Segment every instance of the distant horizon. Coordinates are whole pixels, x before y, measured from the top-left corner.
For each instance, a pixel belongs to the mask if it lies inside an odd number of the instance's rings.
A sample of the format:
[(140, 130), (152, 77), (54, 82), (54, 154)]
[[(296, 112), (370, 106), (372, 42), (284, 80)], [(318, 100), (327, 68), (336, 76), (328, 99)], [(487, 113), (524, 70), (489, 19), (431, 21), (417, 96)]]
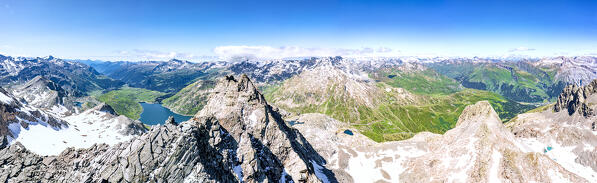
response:
[(402, 56), (477, 57), (501, 57), (514, 56), (547, 57), (563, 55), (597, 56), (597, 1), (583, 0), (569, 0), (527, 1), (507, 0), (503, 1), (445, 0), (418, 1), (412, 0), (388, 1), (247, 1), (137, 1), (87, 1), (65, 0), (52, 1), (34, 0), (5, 0), (0, 2), (0, 48), (0, 54), (24, 56), (55, 55), (62, 58), (101, 60), (167, 60), (172, 58), (195, 60), (207, 57), (236, 57), (277, 58), (332, 55), (397, 57)]
[(527, 59), (530, 60), (536, 59), (537, 60), (562, 57), (568, 58), (575, 57), (588, 57), (597, 58), (597, 56), (591, 55), (566, 55), (544, 56), (535, 57), (529, 56), (520, 56), (498, 57), (493, 57), (489, 56), (485, 57), (479, 56), (366, 56), (362, 57), (337, 55), (333, 56), (315, 56), (293, 57), (280, 58), (250, 57), (234, 57), (212, 56), (205, 56), (205, 59), (196, 60), (192, 60), (180, 58), (170, 58), (161, 60), (157, 59), (153, 60), (112, 60), (92, 59), (66, 58), (54, 55), (38, 56), (17, 56), (0, 53), (0, 56), (3, 56), (15, 58), (24, 58), (31, 59), (42, 58), (46, 59), (50, 56), (59, 59), (69, 61), (81, 61), (104, 62), (167, 62), (173, 60), (179, 60), (197, 63), (204, 62), (217, 62), (221, 61), (226, 62), (253, 61), (285, 60), (301, 60), (313, 58), (340, 57), (348, 59), (357, 60), (380, 59), (406, 59), (410, 58), (421, 59), (488, 59), (500, 59), (504, 61), (523, 60)]

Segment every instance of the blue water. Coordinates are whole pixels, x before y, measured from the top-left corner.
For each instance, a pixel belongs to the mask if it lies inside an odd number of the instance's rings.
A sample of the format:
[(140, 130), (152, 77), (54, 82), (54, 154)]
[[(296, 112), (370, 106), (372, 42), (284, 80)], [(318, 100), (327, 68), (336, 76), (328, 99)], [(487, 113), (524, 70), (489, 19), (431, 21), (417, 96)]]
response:
[(344, 131), (344, 133), (352, 136), (353, 134), (353, 132), (352, 131), (347, 129), (347, 130)]
[(552, 147), (551, 146), (547, 146), (544, 150), (544, 153), (548, 153), (547, 152), (552, 150)]
[(304, 122), (300, 122), (292, 120), (288, 121), (288, 122), (290, 126), (293, 126), (297, 124), (304, 124)]
[(177, 114), (159, 104), (155, 104), (145, 103), (141, 102), (143, 103), (140, 103), (143, 108), (143, 112), (141, 114), (139, 119), (142, 123), (150, 125), (163, 124), (165, 123), (169, 116), (173, 116), (176, 122), (178, 123), (189, 120), (192, 116), (185, 116)]

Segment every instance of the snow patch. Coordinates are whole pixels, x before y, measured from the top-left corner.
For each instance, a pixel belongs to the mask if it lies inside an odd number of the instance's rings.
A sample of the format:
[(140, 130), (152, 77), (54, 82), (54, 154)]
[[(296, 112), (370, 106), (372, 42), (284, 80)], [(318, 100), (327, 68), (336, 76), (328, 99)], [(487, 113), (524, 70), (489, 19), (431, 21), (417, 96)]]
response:
[(2, 102), (6, 104), (9, 104), (13, 102), (14, 100), (12, 98), (1, 92), (0, 93), (0, 102)]
[(492, 183), (499, 183), (499, 168), (502, 157), (502, 156), (499, 151), (495, 150), (492, 151), (491, 160), (491, 166), (489, 172), (489, 182)]
[(78, 115), (70, 116), (64, 119), (71, 125), (67, 128), (62, 129), (56, 128), (48, 128), (46, 123), (29, 123), (28, 129), (22, 129), (18, 123), (14, 130), (18, 127), (19, 134), (15, 141), (18, 141), (31, 151), (40, 155), (57, 155), (65, 149), (70, 147), (79, 148), (87, 148), (97, 143), (105, 143), (109, 145), (113, 145), (133, 138), (133, 135), (123, 135), (118, 132), (125, 127), (118, 124), (118, 118), (104, 112), (92, 111), (88, 111)]
[[(399, 175), (408, 168), (401, 165), (408, 159), (424, 155), (427, 152), (413, 147), (397, 147), (394, 149), (390, 149), (374, 152), (363, 152), (353, 149), (357, 156), (353, 156), (348, 161), (348, 165), (345, 171), (352, 176), (355, 182), (374, 182), (378, 180), (383, 176), (381, 168), (377, 167), (376, 161), (381, 161), (383, 165), (381, 167), (390, 172), (390, 182), (399, 182)], [(392, 158), (392, 161), (382, 161), (385, 158)], [(345, 154), (350, 154), (347, 150), (341, 149)]]
[[(577, 147), (573, 146), (562, 146), (554, 141), (548, 143), (544, 143), (532, 138), (521, 138), (520, 140), (525, 144), (530, 146), (533, 152), (543, 153), (567, 170), (582, 177), (586, 179), (590, 182), (597, 182), (597, 173), (590, 167), (580, 164), (575, 161), (578, 156), (571, 151)], [(545, 151), (546, 147), (551, 147), (551, 150)]]

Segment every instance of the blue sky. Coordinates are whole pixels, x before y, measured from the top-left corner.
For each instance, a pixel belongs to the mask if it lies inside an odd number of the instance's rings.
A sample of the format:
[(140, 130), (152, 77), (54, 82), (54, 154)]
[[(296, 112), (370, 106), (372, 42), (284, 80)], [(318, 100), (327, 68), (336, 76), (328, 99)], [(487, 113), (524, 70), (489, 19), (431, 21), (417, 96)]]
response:
[(64, 58), (115, 60), (164, 60), (174, 57), (193, 60), (199, 60), (206, 56), (252, 55), (261, 57), (314, 56), (339, 54), (346, 55), (369, 56), (434, 55), (441, 56), (490, 56), (513, 55), (547, 56), (560, 55), (597, 55), (597, 1), (576, 1), (572, 0), (552, 1), (450, 1), (446, 0), (412, 1), (228, 1), (224, 0), (210, 1), (87, 1), (65, 0), (42, 1), (28, 0), (0, 0), (0, 54), (19, 56), (39, 56), (52, 55)]

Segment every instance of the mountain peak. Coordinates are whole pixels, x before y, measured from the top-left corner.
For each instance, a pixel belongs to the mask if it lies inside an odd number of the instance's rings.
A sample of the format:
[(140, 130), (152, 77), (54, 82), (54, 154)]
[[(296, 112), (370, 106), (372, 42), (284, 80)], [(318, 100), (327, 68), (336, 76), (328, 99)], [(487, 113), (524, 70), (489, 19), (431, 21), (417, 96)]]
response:
[(114, 115), (118, 115), (113, 108), (109, 105), (105, 103), (103, 103), (93, 108), (95, 110), (104, 112)]
[(264, 108), (267, 104), (262, 94), (257, 89), (247, 75), (243, 74), (238, 78), (232, 75), (226, 76), (218, 82), (212, 91), (212, 94), (209, 99), (203, 110), (199, 111), (195, 116), (207, 116), (214, 115), (217, 119), (233, 118), (237, 119), (241, 116), (232, 117), (237, 113), (223, 112), (221, 111), (238, 111), (242, 113), (246, 112), (250, 108)]
[[(277, 109), (267, 104), (264, 97), (257, 89), (249, 77), (243, 74), (239, 78), (231, 75), (222, 78), (211, 91), (212, 93), (205, 107), (195, 115), (194, 119), (199, 126), (222, 126), (218, 133), (227, 133), (238, 146), (239, 158), (245, 162), (257, 161), (264, 166), (260, 167), (243, 163), (241, 166), (243, 179), (251, 177), (267, 177), (277, 183), (281, 178), (287, 179), (283, 172), (287, 170), (287, 175), (292, 175), (294, 182), (298, 181), (298, 176), (302, 171), (313, 180), (317, 179), (312, 171), (315, 163), (320, 167), (326, 161), (314, 151), (310, 145), (299, 141), (304, 138), (301, 134), (286, 125)], [(263, 174), (262, 170), (273, 169)], [(276, 159), (280, 161), (270, 161)]]
[[(456, 126), (460, 126), (462, 124), (466, 122), (475, 121), (495, 121), (493, 120), (483, 120), (486, 119), (494, 118), (498, 120), (496, 121), (501, 121), (499, 117), (491, 105), (488, 101), (480, 101), (475, 104), (467, 106), (463, 111), (459, 118), (457, 123)], [(478, 120), (473, 120), (476, 119)]]

